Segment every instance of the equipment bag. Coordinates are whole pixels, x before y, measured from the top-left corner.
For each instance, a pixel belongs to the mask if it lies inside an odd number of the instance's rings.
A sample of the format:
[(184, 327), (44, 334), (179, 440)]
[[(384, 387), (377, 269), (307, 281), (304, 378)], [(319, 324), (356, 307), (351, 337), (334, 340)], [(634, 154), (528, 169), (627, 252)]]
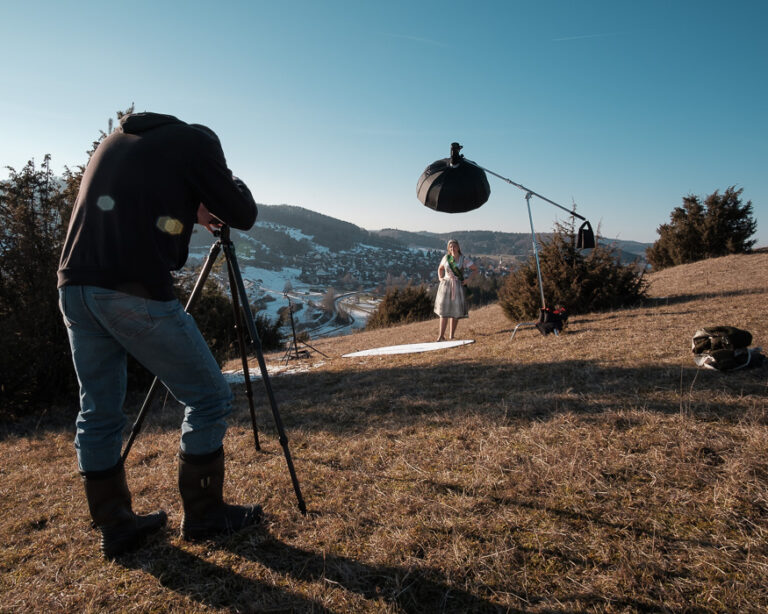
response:
[(749, 347), (752, 341), (752, 335), (748, 331), (730, 326), (714, 326), (696, 330), (692, 340), (692, 350), (696, 364), (701, 367), (725, 371), (743, 368), (750, 364), (751, 353)]
[(541, 308), (539, 319), (535, 326), (543, 335), (547, 335), (551, 333), (559, 334), (567, 323), (568, 315), (567, 310), (563, 307), (559, 306), (554, 309), (550, 309), (546, 307)]

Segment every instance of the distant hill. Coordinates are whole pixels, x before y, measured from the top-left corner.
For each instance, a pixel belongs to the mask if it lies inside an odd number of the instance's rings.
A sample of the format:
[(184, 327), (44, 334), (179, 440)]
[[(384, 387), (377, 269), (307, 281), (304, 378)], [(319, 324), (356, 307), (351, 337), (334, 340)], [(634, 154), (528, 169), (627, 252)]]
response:
[[(531, 238), (529, 233), (510, 233), (481, 230), (459, 230), (448, 233), (437, 233), (426, 231), (414, 232), (390, 228), (370, 231), (345, 221), (300, 207), (288, 205), (260, 205), (258, 220), (255, 226), (245, 234), (273, 255), (302, 256), (320, 247), (334, 253), (369, 247), (399, 251), (411, 249), (425, 249), (443, 251), (449, 238), (456, 238), (469, 253), (475, 256), (504, 256), (516, 259), (526, 258), (531, 253)], [(639, 260), (645, 262), (645, 249), (651, 244), (600, 237), (599, 242), (613, 245), (621, 252), (623, 261)], [(210, 235), (205, 232), (196, 232), (192, 241), (193, 248), (210, 244)], [(551, 237), (552, 233), (538, 233), (541, 239), (546, 240)]]
[[(312, 248), (307, 239), (311, 239), (312, 243), (333, 252), (339, 252), (352, 249), (360, 245), (404, 250), (408, 247), (400, 241), (393, 241), (370, 232), (353, 224), (297, 206), (258, 204), (258, 222), (246, 235), (271, 251), (285, 252), (289, 255), (303, 254)], [(206, 232), (196, 232), (193, 236), (191, 247), (200, 247), (210, 243), (210, 235)]]
[(405, 248), (401, 242), (397, 241), (395, 245), (377, 235), (350, 223), (297, 206), (283, 205), (259, 205), (259, 223), (269, 222), (298, 229), (302, 234), (313, 237), (314, 242), (333, 251), (341, 251), (351, 249), (360, 244), (365, 244), (377, 247)]
[[(413, 232), (387, 228), (372, 232), (414, 248), (424, 248), (444, 250), (447, 242), (451, 237), (456, 239), (473, 255), (526, 257), (531, 251), (532, 245), (530, 233), (510, 233), (491, 231), (457, 231), (446, 233), (435, 233), (427, 231)], [(599, 237), (599, 243), (612, 245), (621, 252), (623, 261), (639, 260), (645, 263), (645, 250), (652, 244)], [(552, 233), (536, 233), (541, 240), (547, 240), (552, 237)]]

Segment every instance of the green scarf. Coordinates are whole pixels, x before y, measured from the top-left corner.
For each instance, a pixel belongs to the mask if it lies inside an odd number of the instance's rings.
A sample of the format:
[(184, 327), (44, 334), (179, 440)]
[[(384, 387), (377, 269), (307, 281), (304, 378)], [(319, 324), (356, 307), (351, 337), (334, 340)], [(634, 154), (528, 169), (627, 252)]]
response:
[(458, 279), (462, 282), (464, 281), (464, 275), (461, 269), (456, 266), (455, 260), (452, 255), (449, 254), (447, 257), (447, 261), (451, 269)]

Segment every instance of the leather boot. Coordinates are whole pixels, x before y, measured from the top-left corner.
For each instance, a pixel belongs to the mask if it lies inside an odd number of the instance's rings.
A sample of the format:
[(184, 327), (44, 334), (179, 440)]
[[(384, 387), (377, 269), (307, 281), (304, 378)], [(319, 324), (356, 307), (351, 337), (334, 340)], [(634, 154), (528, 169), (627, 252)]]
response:
[(205, 455), (195, 455), (179, 452), (179, 488), (183, 504), (184, 513), (181, 528), (181, 535), (183, 539), (192, 541), (205, 539), (219, 535), (229, 534), (260, 522), (263, 516), (262, 508), (258, 505), (240, 506), (223, 503), (224, 461), (223, 447), (212, 453)]
[(85, 488), (86, 496), (93, 525), (101, 531), (100, 549), (106, 558), (111, 558), (136, 549), (141, 546), (149, 534), (163, 527), (167, 521), (167, 515), (163, 510), (147, 515), (137, 515), (132, 510), (130, 492), (127, 485), (123, 464), (121, 462), (110, 470), (91, 472), (81, 472)]

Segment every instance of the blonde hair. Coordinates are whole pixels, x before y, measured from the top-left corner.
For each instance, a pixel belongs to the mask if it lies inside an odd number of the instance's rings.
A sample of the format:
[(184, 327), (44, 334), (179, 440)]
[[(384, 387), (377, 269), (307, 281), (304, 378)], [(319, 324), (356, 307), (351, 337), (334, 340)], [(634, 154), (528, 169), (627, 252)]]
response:
[(457, 246), (459, 255), (463, 255), (458, 240), (454, 239), (450, 239), (447, 243), (447, 247), (446, 248), (448, 252), (451, 245), (451, 244), (455, 244)]

